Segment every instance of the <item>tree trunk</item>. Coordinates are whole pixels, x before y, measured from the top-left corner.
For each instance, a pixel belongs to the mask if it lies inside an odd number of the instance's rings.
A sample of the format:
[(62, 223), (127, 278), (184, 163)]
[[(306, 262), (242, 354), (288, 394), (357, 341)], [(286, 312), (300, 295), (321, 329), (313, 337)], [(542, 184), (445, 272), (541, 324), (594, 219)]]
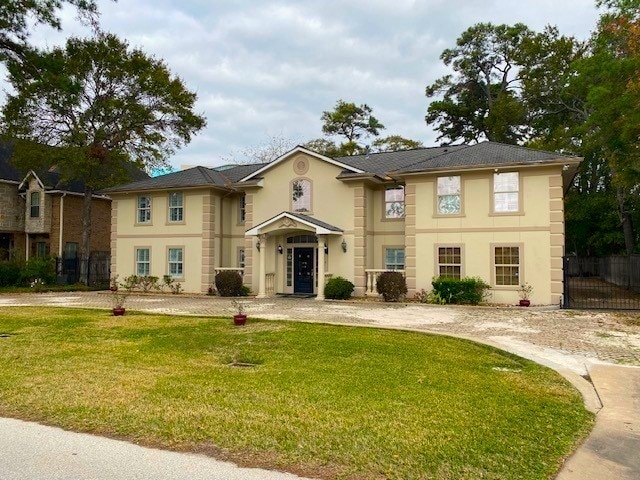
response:
[(89, 281), (89, 267), (90, 247), (91, 225), (91, 215), (93, 190), (86, 188), (83, 200), (82, 217), (82, 242), (80, 250), (80, 273), (79, 282), (88, 285)]
[(617, 199), (619, 215), (622, 225), (624, 237), (626, 253), (630, 255), (634, 252), (635, 242), (635, 238), (632, 217), (625, 204), (625, 191), (621, 188), (617, 188)]

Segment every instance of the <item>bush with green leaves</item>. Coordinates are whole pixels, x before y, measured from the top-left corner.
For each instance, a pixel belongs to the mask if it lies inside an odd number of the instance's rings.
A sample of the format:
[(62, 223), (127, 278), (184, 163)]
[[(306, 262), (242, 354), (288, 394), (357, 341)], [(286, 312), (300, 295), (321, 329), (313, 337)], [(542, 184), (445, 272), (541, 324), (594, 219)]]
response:
[(15, 286), (19, 284), (21, 280), (22, 276), (22, 271), (23, 265), (20, 261), (11, 260), (7, 261), (0, 262), (0, 287)]
[(355, 287), (353, 283), (340, 276), (338, 276), (329, 279), (325, 287), (325, 297), (329, 299), (341, 299), (345, 300), (350, 298), (353, 292)]
[(243, 284), (241, 275), (236, 271), (227, 270), (229, 271), (220, 271), (215, 277), (215, 285), (219, 295), (225, 297), (243, 296)]
[(401, 272), (389, 271), (381, 273), (378, 277), (376, 285), (377, 292), (382, 295), (386, 302), (396, 302), (402, 300), (406, 294), (408, 290), (405, 277)]
[(25, 262), (21, 272), (20, 282), (23, 284), (29, 284), (39, 278), (44, 284), (53, 284), (56, 280), (56, 269), (55, 258), (51, 257), (33, 257)]
[(427, 292), (425, 289), (421, 289), (421, 290), (415, 293), (415, 300), (421, 303), (435, 304), (442, 305), (446, 304), (446, 302), (438, 293), (433, 290)]
[(433, 290), (442, 300), (449, 304), (469, 304), (476, 305), (483, 302), (486, 292), (490, 287), (485, 281), (478, 277), (473, 277), (458, 279), (446, 277), (435, 277), (432, 282)]

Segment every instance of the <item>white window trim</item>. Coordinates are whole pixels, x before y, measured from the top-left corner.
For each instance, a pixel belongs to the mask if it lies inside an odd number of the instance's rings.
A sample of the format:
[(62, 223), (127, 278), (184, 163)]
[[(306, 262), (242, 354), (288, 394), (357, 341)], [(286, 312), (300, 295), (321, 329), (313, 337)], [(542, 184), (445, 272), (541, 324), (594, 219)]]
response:
[[(167, 197), (168, 215), (167, 223), (174, 224), (185, 224), (185, 207), (184, 209), (185, 201), (185, 196), (183, 191), (179, 191), (177, 192), (170, 192)], [(172, 196), (179, 194), (181, 199), (180, 205), (171, 206), (171, 200)], [(181, 219), (177, 220), (172, 220), (172, 211), (179, 211)]]
[[(137, 196), (136, 201), (136, 214), (135, 221), (136, 225), (152, 225), (152, 210), (153, 200), (151, 195), (142, 194)], [(148, 220), (140, 221), (140, 215), (142, 211), (147, 211), (147, 209), (149, 213)], [(143, 198), (148, 198), (149, 202), (149, 207), (140, 207), (140, 200)]]
[[(166, 254), (167, 266), (167, 275), (171, 276), (171, 278), (178, 279), (185, 279), (185, 250), (184, 246), (167, 246)], [(181, 250), (181, 261), (171, 261), (170, 250)], [(182, 272), (180, 274), (176, 275), (171, 274), (171, 264), (177, 264), (181, 265)]]
[[(396, 185), (385, 187), (383, 193), (383, 210), (382, 221), (401, 221), (405, 219), (406, 211), (406, 190), (404, 185)], [(391, 190), (402, 190), (403, 195), (401, 201), (387, 201), (387, 192)], [(389, 216), (389, 209), (390, 211), (389, 205), (393, 204), (400, 204), (402, 212), (400, 216)]]
[[(522, 209), (523, 198), (522, 191), (522, 174), (518, 171), (506, 171), (502, 172), (497, 172), (492, 175), (491, 180), (491, 188), (492, 192), (491, 199), (491, 214), (496, 216), (505, 215), (522, 215)], [(496, 196), (499, 194), (507, 194), (509, 193), (516, 193), (518, 205), (516, 210), (510, 210), (498, 211), (496, 208)], [(506, 174), (517, 174), (517, 190), (501, 191), (500, 192), (496, 191), (496, 176)]]
[[(135, 275), (140, 276), (151, 276), (151, 247), (147, 246), (136, 246), (134, 249), (134, 269)], [(148, 250), (148, 261), (139, 261), (139, 256), (138, 252), (142, 250)], [(139, 266), (139, 265), (148, 264), (148, 273), (142, 275), (139, 270)]]
[[(524, 276), (524, 243), (496, 243), (490, 245), (491, 251), (491, 283), (494, 288), (505, 290), (518, 290), (521, 285), (525, 283)], [(518, 282), (514, 285), (508, 285), (498, 284), (497, 281), (496, 269), (500, 266), (505, 266), (512, 267), (516, 264), (497, 264), (496, 261), (495, 248), (505, 247), (518, 248), (518, 258), (519, 262), (517, 266), (518, 268)]]
[[(435, 191), (435, 202), (434, 217), (460, 217), (464, 216), (463, 191), (463, 180), (461, 175), (452, 175), (448, 176), (441, 176), (436, 178), (434, 189)], [(455, 213), (444, 213), (440, 212), (440, 197), (447, 196), (454, 196), (447, 194), (439, 194), (439, 182), (441, 178), (458, 178), (458, 186), (459, 192), (457, 195), (459, 198), (459, 211)]]
[[(435, 276), (441, 276), (440, 271), (440, 266), (460, 266), (460, 279), (464, 278), (465, 274), (464, 269), (464, 256), (465, 250), (463, 244), (437, 244), (433, 247), (435, 247)], [(460, 263), (458, 264), (440, 263), (440, 254), (439, 250), (442, 248), (456, 248), (460, 249)]]

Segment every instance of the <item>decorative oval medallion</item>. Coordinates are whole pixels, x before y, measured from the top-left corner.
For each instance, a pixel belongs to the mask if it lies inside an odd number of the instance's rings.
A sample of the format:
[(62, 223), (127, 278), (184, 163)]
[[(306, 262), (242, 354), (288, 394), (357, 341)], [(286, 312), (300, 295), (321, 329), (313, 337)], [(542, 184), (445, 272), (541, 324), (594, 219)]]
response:
[(303, 175), (307, 173), (309, 168), (309, 164), (308, 159), (302, 156), (296, 156), (298, 157), (294, 158), (293, 165), (294, 172), (298, 175)]

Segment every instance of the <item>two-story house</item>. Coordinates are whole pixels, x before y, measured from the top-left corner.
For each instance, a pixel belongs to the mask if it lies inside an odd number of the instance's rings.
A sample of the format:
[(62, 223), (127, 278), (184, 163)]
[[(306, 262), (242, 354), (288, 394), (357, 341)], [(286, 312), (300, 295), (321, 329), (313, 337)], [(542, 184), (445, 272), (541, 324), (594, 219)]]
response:
[(276, 294), (308, 294), (323, 298), (326, 277), (340, 275), (354, 282), (357, 295), (375, 294), (375, 277), (385, 269), (405, 272), (410, 295), (423, 288), (429, 290), (433, 276), (445, 275), (453, 277), (479, 276), (491, 285), (490, 302), (514, 303), (519, 286), (525, 282), (534, 286), (533, 302), (556, 305), (562, 293), (562, 258), (564, 251), (563, 194), (582, 159), (491, 142), (480, 144), (416, 149), (408, 151), (330, 158), (298, 146), (269, 164), (244, 165), (222, 170), (198, 167), (105, 190), (113, 198), (111, 231), (112, 273), (124, 275), (172, 275), (190, 292), (205, 292), (213, 284), (216, 271), (235, 268), (243, 274), (245, 283), (260, 297)]

